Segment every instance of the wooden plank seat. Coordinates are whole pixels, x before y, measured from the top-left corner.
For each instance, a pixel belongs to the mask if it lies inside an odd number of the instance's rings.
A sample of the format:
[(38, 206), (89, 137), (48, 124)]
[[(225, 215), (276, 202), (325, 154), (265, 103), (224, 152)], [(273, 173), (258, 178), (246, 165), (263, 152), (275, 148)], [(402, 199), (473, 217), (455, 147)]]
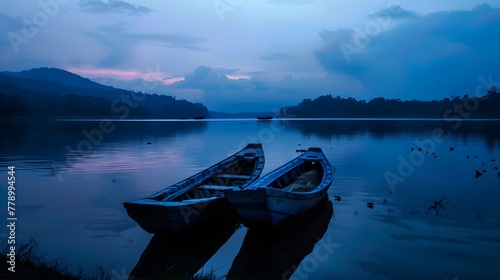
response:
[(201, 185), (197, 188), (199, 189), (206, 190), (215, 190), (222, 191), (232, 187), (234, 186), (226, 186), (210, 185)]
[(220, 174), (216, 176), (219, 178), (236, 179), (241, 179), (245, 180), (249, 178), (251, 176), (247, 175), (243, 175), (229, 174)]

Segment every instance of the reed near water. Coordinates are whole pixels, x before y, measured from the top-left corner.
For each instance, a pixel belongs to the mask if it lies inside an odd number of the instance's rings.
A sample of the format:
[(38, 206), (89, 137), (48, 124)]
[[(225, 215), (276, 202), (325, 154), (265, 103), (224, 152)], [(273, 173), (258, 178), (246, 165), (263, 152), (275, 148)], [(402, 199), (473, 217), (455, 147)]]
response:
[[(7, 254), (8, 250), (8, 246), (5, 247), (0, 254), (0, 261), (2, 264), (2, 268), (0, 272), (0, 279), (10, 279), (14, 280), (31, 279), (71, 280), (110, 280), (115, 279), (110, 271), (107, 271), (100, 266), (89, 272), (84, 272), (82, 268), (80, 267), (73, 271), (70, 266), (57, 260), (53, 261), (47, 261), (43, 260), (43, 256), (39, 251), (38, 242), (33, 236), (25, 243), (20, 245), (17, 254), (15, 272), (8, 271), (4, 266), (7, 262), (8, 258)], [(152, 276), (151, 280), (161, 280), (165, 279), (182, 280), (218, 280), (213, 271), (201, 274), (197, 274), (193, 276), (185, 275), (174, 275), (167, 269)]]

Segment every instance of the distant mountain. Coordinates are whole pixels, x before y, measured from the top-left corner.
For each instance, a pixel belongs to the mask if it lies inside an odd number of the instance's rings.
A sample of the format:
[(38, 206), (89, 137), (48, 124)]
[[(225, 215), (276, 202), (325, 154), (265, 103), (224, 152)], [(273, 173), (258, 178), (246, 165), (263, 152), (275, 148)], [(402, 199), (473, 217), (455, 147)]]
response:
[(76, 74), (61, 69), (55, 68), (48, 68), (44, 67), (42, 68), (37, 68), (23, 71), (19, 72), (3, 72), (4, 75), (35, 80), (43, 80), (57, 83), (72, 87), (76, 87), (90, 89), (95, 89), (110, 90), (114, 89), (114, 88), (97, 83), (87, 78), (82, 77)]
[(105, 86), (64, 70), (51, 68), (39, 68), (20, 72), (6, 72), (0, 73), (0, 116), (9, 116), (80, 117), (98, 117), (121, 118), (125, 117), (142, 118), (192, 118), (196, 116), (209, 116), (208, 110), (203, 104), (190, 102), (165, 95), (152, 94), (138, 95), (132, 91)]
[(59, 94), (62, 95), (72, 94), (88, 96), (101, 97), (112, 99), (119, 97), (123, 90), (109, 86), (103, 85), (100, 84), (65, 70), (54, 68), (37, 68), (18, 72), (1, 72), (4, 76), (3, 81), (16, 85), (24, 89), (27, 89), (36, 92), (40, 91)]
[[(53, 93), (63, 95), (72, 94), (88, 96), (101, 97), (109, 99), (114, 99), (118, 97), (123, 90), (118, 89), (111, 87), (103, 86), (99, 90), (95, 85), (90, 88), (86, 87), (71, 86), (68, 82), (64, 83), (50, 80), (46, 80), (36, 76), (31, 78), (25, 77), (21, 77), (14, 72), (0, 73), (1, 76), (0, 81), (17, 86), (24, 89), (30, 90), (34, 92), (42, 92)], [(78, 82), (75, 84), (83, 84)]]

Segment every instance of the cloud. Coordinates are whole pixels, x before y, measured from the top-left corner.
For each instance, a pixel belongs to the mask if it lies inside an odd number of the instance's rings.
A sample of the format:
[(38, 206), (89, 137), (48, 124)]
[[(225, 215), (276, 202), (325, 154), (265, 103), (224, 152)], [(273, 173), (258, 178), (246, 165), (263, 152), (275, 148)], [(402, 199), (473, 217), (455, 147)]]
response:
[(131, 4), (127, 2), (118, 0), (110, 0), (106, 2), (98, 0), (89, 0), (85, 1), (81, 1), (79, 4), (81, 11), (89, 13), (102, 14), (125, 14), (131, 16), (139, 16), (151, 13), (153, 10), (148, 8), (144, 6), (139, 5)]
[[(358, 82), (352, 79), (333, 75), (317, 78), (303, 78), (297, 79), (291, 76), (289, 76), (277, 81), (271, 81), (260, 78), (234, 79), (229, 79), (226, 74), (222, 74), (227, 69), (220, 69), (203, 66), (199, 66), (193, 72), (186, 75), (183, 81), (179, 81), (161, 88), (163, 90), (184, 99), (183, 94), (187, 92), (198, 92), (197, 99), (187, 98), (193, 101), (201, 102), (207, 106), (210, 110), (231, 112), (252, 111), (271, 111), (275, 109), (279, 109), (283, 106), (296, 104), (306, 98), (313, 98), (325, 94), (343, 94), (348, 88), (350, 93), (355, 92), (361, 92)], [(248, 75), (248, 73), (231, 72), (235, 76), (243, 76)]]
[(21, 27), (16, 19), (5, 14), (1, 13), (0, 14), (0, 33), (3, 34), (0, 38), (0, 49), (3, 49), (9, 47), (10, 49), (11, 45), (10, 41), (7, 35), (11, 32), (17, 32)]
[(234, 68), (220, 67), (213, 67), (212, 70), (220, 74), (224, 74), (224, 75), (228, 74), (229, 75), (234, 74), (238, 74), (239, 71), (241, 71), (241, 69)]
[(7, 26), (11, 28), (20, 28), (22, 27), (21, 20), (10, 16), (6, 14), (0, 12), (0, 22), (2, 23), (1, 26), (3, 27)]
[[(478, 76), (487, 76), (491, 74), (500, 80), (498, 67), (500, 60), (498, 53), (500, 42), (495, 37), (500, 29), (499, 10), (488, 5), (481, 5), (470, 11), (438, 12), (404, 21), (384, 30), (381, 22), (374, 19), (365, 25), (348, 29), (326, 30), (319, 33), (324, 43), (314, 54), (324, 69), (331, 73), (349, 76), (360, 81), (365, 88), (368, 98), (380, 96), (407, 99), (439, 99), (453, 95), (473, 94), (478, 83)], [(374, 28), (377, 23), (380, 28), (378, 34)]]
[(252, 76), (263, 76), (269, 73), (268, 71), (264, 71), (261, 70), (257, 71), (249, 71), (245, 73), (249, 75)]
[[(154, 89), (146, 90), (150, 93), (163, 93), (196, 102), (200, 102), (207, 106), (210, 110), (230, 112), (259, 111), (269, 112), (288, 105), (294, 105), (306, 98), (315, 98), (321, 95), (328, 94), (347, 96), (358, 95), (363, 92), (359, 81), (351, 78), (330, 74), (323, 77), (313, 78), (295, 78), (290, 75), (282, 79), (273, 81), (257, 77), (251, 77), (250, 73), (261, 74), (261, 71), (247, 72), (242, 72), (238, 69), (219, 67), (198, 66), (197, 68), (182, 77), (170, 76), (165, 73), (161, 78), (161, 82)], [(115, 75), (121, 80), (93, 78), (95, 81), (120, 88), (133, 89), (144, 84), (143, 79), (137, 79), (125, 81), (119, 75)], [(138, 73), (132, 71), (112, 71), (116, 74), (132, 76)], [(91, 69), (92, 72), (103, 72), (103, 69)], [(91, 75), (96, 77), (99, 75)]]
[(224, 74), (220, 74), (215, 71), (212, 68), (204, 66), (198, 66), (192, 73), (185, 76), (183, 81), (180, 81), (173, 84), (175, 88), (193, 88), (206, 90), (210, 91), (215, 90), (241, 90), (248, 86), (244, 79), (235, 80), (231, 80)]
[(271, 53), (261, 56), (261, 60), (270, 61), (286, 60), (293, 59), (297, 59), (298, 57), (294, 55), (286, 53), (274, 52), (275, 53)]
[(166, 48), (176, 48), (187, 49), (193, 51), (203, 51), (207, 50), (201, 44), (207, 41), (202, 38), (195, 37), (187, 34), (169, 34), (147, 33), (131, 33), (125, 24), (117, 23), (117, 24), (105, 26), (98, 28), (93, 31), (83, 33), (87, 36), (95, 40), (107, 48), (106, 54), (97, 63), (97, 67), (104, 68), (113, 67), (119, 67), (121, 64), (130, 59), (131, 54), (133, 54), (136, 46), (142, 44), (148, 44), (155, 45)]
[(308, 4), (318, 1), (316, 0), (267, 0), (268, 3), (279, 5), (301, 5)]
[(140, 40), (152, 42), (156, 45), (162, 46), (170, 48), (179, 48), (188, 49), (194, 51), (202, 51), (207, 50), (203, 47), (201, 47), (201, 43), (207, 40), (184, 34), (163, 34), (151, 33), (149, 34), (127, 34), (130, 38)]

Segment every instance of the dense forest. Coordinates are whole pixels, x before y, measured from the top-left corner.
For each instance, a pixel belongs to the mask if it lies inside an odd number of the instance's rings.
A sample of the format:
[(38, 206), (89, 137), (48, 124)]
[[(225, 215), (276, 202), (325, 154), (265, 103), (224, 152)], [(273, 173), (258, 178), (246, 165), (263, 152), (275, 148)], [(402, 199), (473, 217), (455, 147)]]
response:
[(415, 100), (404, 101), (399, 99), (386, 99), (382, 97), (376, 98), (369, 101), (361, 100), (357, 100), (351, 97), (345, 98), (338, 96), (327, 95), (321, 96), (313, 100), (309, 99), (304, 100), (295, 106), (291, 106), (283, 107), (280, 112), (280, 117), (316, 118), (327, 117), (334, 117), (338, 118), (347, 117), (375, 117), (386, 118), (386, 117), (429, 118), (500, 118), (500, 94), (495, 87), (491, 87), (484, 96), (478, 97), (469, 96), (446, 98), (442, 100), (423, 101)]
[(41, 68), (15, 73), (8, 73), (0, 74), (0, 117), (44, 117), (48, 118), (61, 117), (92, 117), (125, 118), (129, 117), (140, 118), (192, 118), (200, 116), (208, 116), (208, 110), (204, 105), (177, 99), (171, 96), (154, 94), (145, 94), (119, 89), (98, 84), (74, 74), (58, 69)]

